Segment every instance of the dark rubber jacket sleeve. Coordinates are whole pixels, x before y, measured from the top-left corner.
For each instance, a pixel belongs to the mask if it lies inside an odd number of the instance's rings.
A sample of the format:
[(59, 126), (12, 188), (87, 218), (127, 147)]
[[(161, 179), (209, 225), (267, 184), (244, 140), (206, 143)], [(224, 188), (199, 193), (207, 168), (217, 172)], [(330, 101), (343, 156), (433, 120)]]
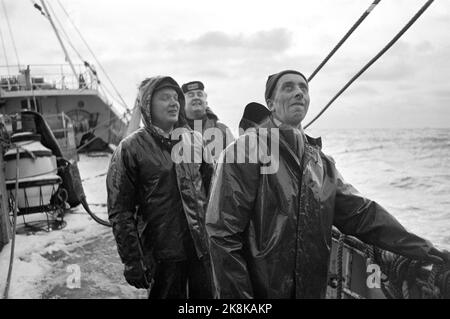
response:
[(113, 231), (117, 244), (119, 254), (123, 263), (127, 264), (141, 260), (139, 245), (138, 232), (134, 215), (135, 215), (138, 192), (136, 187), (137, 183), (137, 167), (132, 157), (127, 153), (128, 149), (121, 144), (116, 150), (111, 160), (107, 176), (108, 212)]
[(390, 251), (417, 260), (428, 261), (430, 256), (429, 253), (433, 246), (430, 242), (422, 238), (407, 231), (396, 219), (377, 203), (364, 197), (351, 185), (345, 182), (340, 173), (336, 170), (337, 182), (334, 225), (343, 233), (354, 236), (367, 243), (377, 246), (382, 249)]
[[(248, 225), (258, 189), (259, 169), (258, 164), (244, 164), (227, 163), (218, 165), (215, 174), (215, 181), (211, 187), (221, 189), (212, 189), (206, 216), (206, 227), (209, 237), (210, 253), (212, 257), (212, 267), (215, 286), (215, 294), (217, 298), (253, 298), (253, 291), (246, 260), (243, 242), (245, 238), (244, 233)], [(229, 147), (220, 157), (231, 151)]]

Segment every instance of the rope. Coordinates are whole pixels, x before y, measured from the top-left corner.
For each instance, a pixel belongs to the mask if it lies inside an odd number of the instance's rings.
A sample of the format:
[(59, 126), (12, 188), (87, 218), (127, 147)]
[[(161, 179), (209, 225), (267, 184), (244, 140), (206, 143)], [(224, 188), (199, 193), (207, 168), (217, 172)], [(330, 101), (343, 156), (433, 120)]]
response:
[(40, 0), (42, 7), (40, 10), (44, 9), (46, 15), (45, 15), (49, 22), (52, 28), (64, 54), (65, 58), (69, 65), (75, 77), (78, 78), (78, 75), (72, 62), (69, 53), (68, 53), (63, 41), (55, 24), (51, 16), (47, 6), (45, 0)]
[(6, 7), (4, 3), (4, 0), (1, 0), (6, 20), (8, 27), (9, 32), (12, 42), (16, 57), (18, 66), (19, 71), (20, 69), (20, 62), (15, 41), (9, 19)]
[(370, 264), (375, 264), (376, 262), (375, 258), (375, 254), (374, 247), (368, 244), (365, 252), (366, 256), (366, 266)]
[(10, 76), (9, 64), (6, 52), (6, 48), (3, 35), (1, 28), (1, 25), (0, 27), (0, 36), (2, 44), (2, 46), (4, 54), (6, 65), (8, 76)]
[(348, 89), (352, 83), (356, 80), (368, 69), (382, 56), (398, 41), (401, 37), (417, 20), (427, 9), (435, 0), (428, 0), (424, 5), (399, 33), (368, 63), (355, 75), (353, 77), (330, 101), (304, 128), (308, 128), (312, 124), (331, 106), (334, 101)]
[(357, 293), (354, 292), (349, 289), (348, 289), (344, 287), (343, 289), (343, 293), (349, 297), (353, 299), (367, 299)]
[(68, 19), (71, 23), (83, 42), (86, 46), (105, 75), (111, 85), (127, 110), (129, 108), (127, 104), (124, 100), (114, 84), (110, 78), (100, 62), (97, 58), (95, 54), (90, 47), (73, 21), (60, 1), (59, 0), (57, 1), (59, 5), (64, 12)]
[[(82, 183), (83, 182), (94, 179), (105, 176), (106, 174), (107, 176), (107, 172), (91, 177), (87, 177), (89, 178), (82, 179)], [(92, 205), (94, 204), (89, 204)]]
[(426, 281), (421, 290), (423, 295), (424, 299), (438, 299), (440, 294), (438, 289), (435, 284), (436, 278), (437, 273), (440, 267), (438, 266), (433, 265), (433, 266), (427, 281)]
[(450, 298), (450, 269), (448, 269), (442, 274), (441, 283), (442, 281), (441, 288), (441, 293), (444, 299), (445, 298)]
[(80, 60), (81, 61), (83, 62), (84, 60), (79, 52), (74, 46), (68, 35), (65, 30), (62, 24), (55, 13), (51, 4), (51, 2), (49, 2), (48, 5), (51, 11), (52, 15), (56, 20), (57, 23), (62, 31), (63, 34), (66, 40), (70, 46), (77, 55)]
[(108, 221), (102, 219), (95, 215), (90, 209), (85, 196), (83, 196), (80, 200), (82, 205), (86, 211), (94, 220), (95, 221), (100, 224), (107, 227), (112, 227), (112, 224)]
[[(18, 204), (18, 200), (14, 200), (13, 222), (12, 237), (10, 257), (8, 272), (3, 298), (8, 299), (9, 292), (12, 273), (14, 257), (15, 247), (15, 237), (17, 224)], [(17, 199), (18, 194), (19, 182), (19, 148), (17, 148), (16, 159), (16, 171), (15, 194), (15, 199)]]
[(340, 234), (338, 243), (337, 260), (337, 282), (336, 295), (336, 299), (343, 299), (343, 252), (345, 235), (344, 234)]
[(402, 288), (402, 293), (403, 299), (410, 299), (409, 292), (409, 290), (408, 281), (403, 281)]
[(333, 280), (329, 285), (334, 289), (338, 289), (336, 298), (341, 300), (344, 296), (356, 299), (364, 299), (364, 297), (343, 286), (343, 249), (345, 244), (364, 252), (366, 259), (366, 264), (374, 263), (380, 266), (382, 271), (381, 284), (381, 289), (387, 299), (435, 298), (450, 298), (450, 264), (446, 266), (438, 265), (433, 265), (431, 269), (424, 268), (424, 263), (419, 260), (410, 259), (376, 247), (362, 243), (363, 246), (358, 246), (357, 242), (352, 242), (352, 237), (343, 236), (342, 234), (333, 232), (333, 238), (338, 239), (336, 274), (332, 276)]
[(361, 17), (358, 20), (350, 29), (328, 55), (314, 71), (310, 76), (308, 80), (309, 83), (315, 76), (329, 60), (345, 42), (350, 36), (359, 26), (372, 11), (381, 0), (375, 0), (370, 6), (367, 10), (365, 10)]
[[(433, 265), (431, 271), (427, 271), (423, 266), (423, 262), (417, 260), (413, 260), (396, 254), (393, 259), (384, 262), (383, 265), (386, 268), (382, 271), (387, 274), (389, 280), (388, 284), (382, 281), (382, 290), (386, 297), (390, 299), (408, 299), (413, 298), (432, 299), (445, 298), (447, 285), (448, 276), (450, 276), (450, 270), (444, 270), (441, 266)], [(414, 291), (414, 295), (410, 294)]]
[(129, 110), (128, 106), (123, 104), (123, 102), (121, 101), (111, 93), (111, 92), (103, 83), (103, 82), (98, 81), (99, 87), (99, 88), (103, 90), (103, 94), (106, 96), (110, 96), (113, 100), (117, 102), (128, 110)]

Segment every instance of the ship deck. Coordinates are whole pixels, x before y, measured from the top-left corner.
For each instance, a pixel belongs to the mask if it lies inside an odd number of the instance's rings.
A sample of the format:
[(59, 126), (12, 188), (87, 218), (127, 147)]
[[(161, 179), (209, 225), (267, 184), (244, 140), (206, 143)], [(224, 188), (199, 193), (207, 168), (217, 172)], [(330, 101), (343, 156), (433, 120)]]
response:
[[(147, 298), (146, 290), (139, 290), (127, 284), (123, 276), (123, 267), (118, 254), (116, 244), (111, 229), (97, 224), (84, 210), (81, 205), (66, 214), (64, 220), (68, 223), (65, 228), (49, 232), (43, 231), (23, 231), (16, 235), (16, 243), (13, 273), (10, 291), (10, 298), (54, 299), (91, 298), (105, 299), (114, 298), (128, 299)], [(78, 163), (86, 197), (92, 211), (103, 219), (107, 219), (105, 175), (110, 159), (110, 154), (97, 153), (89, 155), (82, 154)], [(3, 291), (7, 273), (10, 253), (10, 243), (4, 247), (0, 254), (0, 291)], [(37, 215), (26, 217), (28, 221), (46, 217)], [(80, 277), (79, 287), (74, 276), (78, 274), (78, 269)], [(18, 227), (23, 226), (23, 219), (18, 218)]]

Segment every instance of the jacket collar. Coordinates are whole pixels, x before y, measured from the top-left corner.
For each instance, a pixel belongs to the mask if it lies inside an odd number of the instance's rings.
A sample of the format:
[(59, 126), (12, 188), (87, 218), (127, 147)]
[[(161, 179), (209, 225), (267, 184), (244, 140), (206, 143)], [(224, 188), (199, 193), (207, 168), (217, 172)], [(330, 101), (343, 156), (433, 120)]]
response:
[[(305, 148), (303, 158), (303, 164), (301, 159), (292, 151), (284, 137), (280, 133), (279, 137), (280, 141), (279, 145), (280, 147), (280, 155), (281, 151), (289, 157), (290, 161), (294, 162), (298, 169), (300, 171), (306, 164), (309, 160), (313, 159), (317, 162), (317, 151), (321, 151), (320, 150), (322, 146), (321, 138), (313, 138), (305, 134), (306, 139), (304, 139), (305, 143)], [(261, 128), (265, 128), (269, 129), (278, 128), (278, 126), (274, 123), (273, 119), (270, 115), (269, 117), (258, 125), (255, 129)]]
[[(277, 121), (271, 116), (269, 116), (258, 125), (257, 124), (256, 128), (277, 128), (278, 126), (275, 121)], [(306, 140), (306, 144), (308, 144), (311, 146), (316, 147), (320, 149), (322, 148), (322, 141), (321, 137), (315, 138), (312, 137), (308, 135), (303, 132), (304, 136), (306, 137), (305, 142)]]

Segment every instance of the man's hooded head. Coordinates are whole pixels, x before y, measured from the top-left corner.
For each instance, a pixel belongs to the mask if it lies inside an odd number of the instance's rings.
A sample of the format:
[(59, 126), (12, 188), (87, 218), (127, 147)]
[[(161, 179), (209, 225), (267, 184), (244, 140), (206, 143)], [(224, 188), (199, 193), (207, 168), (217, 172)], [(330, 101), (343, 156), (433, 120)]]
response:
[(144, 124), (147, 127), (157, 124), (160, 126), (164, 126), (167, 124), (173, 124), (173, 127), (183, 126), (186, 122), (185, 109), (185, 99), (182, 91), (178, 84), (173, 78), (166, 76), (155, 76), (144, 80), (139, 87), (138, 94), (136, 99), (135, 106), (140, 108)]

